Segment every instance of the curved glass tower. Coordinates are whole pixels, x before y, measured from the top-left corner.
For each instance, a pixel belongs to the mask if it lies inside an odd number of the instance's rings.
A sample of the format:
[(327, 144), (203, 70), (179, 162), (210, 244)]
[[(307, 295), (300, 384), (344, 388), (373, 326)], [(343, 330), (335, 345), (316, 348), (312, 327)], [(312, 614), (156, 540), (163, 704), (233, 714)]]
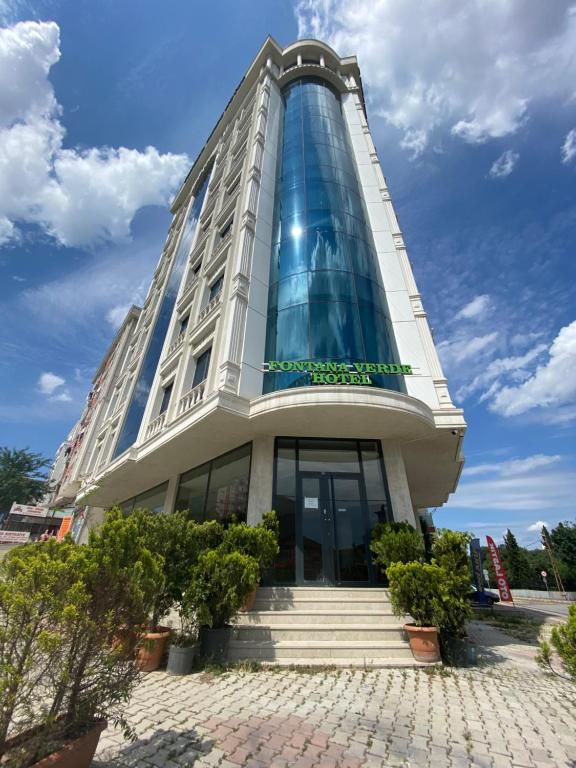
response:
[[(339, 95), (324, 80), (304, 78), (289, 83), (282, 92), (284, 113), (275, 202), (273, 242), (269, 289), (266, 347), (266, 360), (292, 361), (375, 362), (396, 362), (397, 358), (385, 295), (376, 261), (377, 257), (367, 220)], [(270, 372), (265, 374), (264, 392), (309, 385), (309, 376), (294, 372)], [(375, 386), (398, 390), (402, 388), (402, 378), (394, 375), (372, 375)]]

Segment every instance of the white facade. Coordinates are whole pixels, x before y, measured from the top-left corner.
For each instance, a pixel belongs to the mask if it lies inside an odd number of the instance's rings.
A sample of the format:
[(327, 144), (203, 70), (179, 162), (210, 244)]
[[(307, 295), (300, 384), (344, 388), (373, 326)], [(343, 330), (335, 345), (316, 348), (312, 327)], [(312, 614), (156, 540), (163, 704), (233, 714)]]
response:
[[(125, 352), (117, 355), (97, 421), (74, 476), (79, 485), (76, 503), (103, 508), (136, 496), (157, 485), (168, 482), (164, 510), (173, 509), (181, 474), (244, 444), (252, 443), (248, 519), (253, 524), (272, 507), (275, 439), (280, 436), (369, 439), (381, 444), (393, 517), (416, 524), (417, 509), (442, 505), (456, 486), (463, 463), (461, 448), (465, 425), (462, 411), (453, 406), (367, 122), (359, 71), (355, 57), (340, 59), (328, 46), (316, 41), (300, 41), (283, 50), (269, 37), (257, 55), (192, 168), (173, 204), (173, 221), (144, 306), (125, 338)], [(405, 377), (405, 392), (348, 385), (310, 386), (262, 394), (273, 222), (282, 107), (282, 90), (292, 79), (319, 77), (339, 93), (387, 301), (399, 359), (413, 367), (413, 374)], [(115, 456), (115, 445), (123, 426), (156, 324), (171, 270), (177, 257), (187, 218), (206, 172), (211, 176), (158, 362), (135, 441), (123, 452)], [(211, 348), (210, 362), (206, 379), (192, 387), (198, 360)]]

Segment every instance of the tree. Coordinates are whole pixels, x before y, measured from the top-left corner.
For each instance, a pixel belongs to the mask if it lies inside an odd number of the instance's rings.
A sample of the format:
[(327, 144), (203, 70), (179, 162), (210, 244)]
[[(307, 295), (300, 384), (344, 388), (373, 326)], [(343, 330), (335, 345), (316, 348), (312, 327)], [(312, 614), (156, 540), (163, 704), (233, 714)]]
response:
[(568, 566), (571, 572), (576, 572), (576, 524), (566, 521), (560, 523), (553, 529), (549, 535), (550, 542), (552, 546), (554, 555)]
[(509, 584), (511, 588), (525, 588), (529, 582), (531, 573), (530, 564), (525, 550), (518, 543), (513, 533), (508, 529), (504, 539), (504, 544), (500, 551), (503, 562), (508, 578)]
[(47, 470), (51, 462), (40, 454), (32, 452), (27, 449), (11, 449), (7, 447), (0, 447), (0, 514), (7, 513), (14, 501), (25, 504), (38, 502), (48, 490)]

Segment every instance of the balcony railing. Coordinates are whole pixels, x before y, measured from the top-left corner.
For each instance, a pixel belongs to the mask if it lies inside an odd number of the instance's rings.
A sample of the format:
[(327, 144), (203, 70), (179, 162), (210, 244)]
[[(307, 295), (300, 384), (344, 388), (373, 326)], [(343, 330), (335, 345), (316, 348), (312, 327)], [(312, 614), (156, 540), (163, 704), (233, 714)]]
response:
[(199, 281), (199, 273), (192, 275), (186, 284), (178, 301), (178, 309), (185, 305), (190, 297), (191, 293), (195, 288)]
[(198, 324), (205, 320), (208, 316), (212, 314), (220, 304), (221, 300), (221, 293), (219, 293), (200, 311), (197, 324)]
[(148, 439), (159, 433), (163, 428), (165, 423), (166, 415), (165, 411), (152, 421), (148, 426), (146, 432), (146, 438)]
[(172, 355), (178, 348), (182, 346), (185, 337), (185, 333), (183, 331), (177, 338), (169, 347), (166, 356), (165, 360)]
[(201, 382), (182, 397), (179, 402), (178, 411), (178, 415), (181, 415), (185, 413), (202, 401), (205, 388), (205, 382)]

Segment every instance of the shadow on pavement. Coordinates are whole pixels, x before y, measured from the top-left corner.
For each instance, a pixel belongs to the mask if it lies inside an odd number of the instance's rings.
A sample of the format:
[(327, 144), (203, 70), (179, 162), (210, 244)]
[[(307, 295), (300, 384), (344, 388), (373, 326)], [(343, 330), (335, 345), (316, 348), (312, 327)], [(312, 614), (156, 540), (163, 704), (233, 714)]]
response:
[(157, 765), (170, 765), (174, 763), (179, 766), (185, 767), (192, 766), (202, 757), (211, 751), (215, 743), (214, 739), (202, 737), (194, 728), (183, 730), (164, 730), (160, 728), (146, 737), (141, 737), (133, 742), (126, 741), (124, 745), (108, 747), (97, 753), (92, 763), (93, 768), (124, 768), (124, 766), (133, 766), (148, 765), (146, 759), (154, 756)]

